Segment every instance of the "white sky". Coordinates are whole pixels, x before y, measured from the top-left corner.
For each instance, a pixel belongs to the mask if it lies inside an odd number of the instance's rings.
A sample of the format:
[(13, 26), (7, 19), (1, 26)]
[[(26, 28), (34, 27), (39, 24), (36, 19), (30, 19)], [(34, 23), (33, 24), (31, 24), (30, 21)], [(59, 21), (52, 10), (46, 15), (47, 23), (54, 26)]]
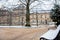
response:
[[(42, 0), (39, 0), (43, 2), (42, 4), (38, 5), (37, 4), (41, 3), (39, 2), (35, 2), (29, 7), (31, 8), (36, 5), (38, 6), (34, 7), (33, 11), (34, 10), (37, 8), (39, 8), (36, 10), (43, 10), (41, 9), (45, 10), (49, 10), (53, 7), (54, 1), (55, 0), (47, 0), (49, 1), (45, 0), (46, 1)], [(0, 8), (4, 8), (2, 7), (4, 6), (8, 8), (14, 8), (18, 6), (18, 4), (19, 0), (0, 0)], [(32, 10), (31, 9), (31, 11), (32, 11)]]
[(4, 6), (8, 8), (12, 8), (17, 6), (17, 3), (20, 1), (18, 0), (1, 0), (0, 3), (0, 8), (2, 8)]

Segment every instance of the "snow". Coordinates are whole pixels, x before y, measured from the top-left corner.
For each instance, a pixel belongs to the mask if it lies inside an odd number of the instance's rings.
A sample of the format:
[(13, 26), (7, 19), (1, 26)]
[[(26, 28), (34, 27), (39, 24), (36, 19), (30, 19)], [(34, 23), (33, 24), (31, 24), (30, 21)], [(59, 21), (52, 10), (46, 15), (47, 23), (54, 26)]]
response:
[(56, 28), (59, 30), (60, 30), (60, 25)]
[(36, 28), (37, 26), (25, 27), (27, 26), (0, 26), (0, 28)]
[(59, 31), (57, 30), (49, 30), (48, 32), (41, 36), (41, 37), (52, 40), (52, 39), (56, 38), (57, 35)]
[(9, 28), (13, 27), (11, 28), (21, 28), (25, 26), (0, 26), (1, 29), (1, 27), (4, 28), (5, 27)]
[(58, 34), (58, 33), (60, 29), (60, 25), (56, 28), (58, 29), (52, 30), (50, 30), (41, 36), (41, 37), (51, 40), (55, 39)]

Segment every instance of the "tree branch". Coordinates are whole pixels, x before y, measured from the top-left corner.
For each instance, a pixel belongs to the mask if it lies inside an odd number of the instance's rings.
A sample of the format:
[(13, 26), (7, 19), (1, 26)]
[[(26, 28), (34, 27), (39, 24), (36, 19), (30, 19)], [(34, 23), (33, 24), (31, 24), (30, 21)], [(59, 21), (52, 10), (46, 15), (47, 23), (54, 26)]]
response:
[(40, 3), (36, 5), (31, 8), (30, 9), (30, 10), (39, 5), (40, 5)]
[(30, 2), (30, 6), (34, 1), (36, 0), (34, 0)]
[(36, 5), (31, 8), (30, 9), (30, 10), (39, 5), (38, 3), (37, 5)]
[(26, 1), (27, 4), (28, 2), (28, 0), (24, 0)]
[(44, 2), (41, 1), (37, 1), (40, 3), (36, 5), (31, 8), (30, 9), (30, 10), (39, 5)]
[(20, 0), (19, 1), (26, 6), (27, 5)]

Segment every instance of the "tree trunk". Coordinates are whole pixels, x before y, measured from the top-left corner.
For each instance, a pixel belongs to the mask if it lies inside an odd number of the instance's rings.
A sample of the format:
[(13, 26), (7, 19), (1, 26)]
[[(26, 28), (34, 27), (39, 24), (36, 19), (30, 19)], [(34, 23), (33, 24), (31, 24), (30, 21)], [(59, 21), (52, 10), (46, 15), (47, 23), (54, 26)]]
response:
[(13, 25), (12, 24), (12, 16), (10, 11), (9, 13), (9, 26)]
[(36, 22), (37, 26), (38, 26), (38, 15), (36, 11), (36, 20), (37, 24)]
[(30, 27), (30, 14), (29, 5), (29, 1), (26, 6), (26, 25), (24, 26)]

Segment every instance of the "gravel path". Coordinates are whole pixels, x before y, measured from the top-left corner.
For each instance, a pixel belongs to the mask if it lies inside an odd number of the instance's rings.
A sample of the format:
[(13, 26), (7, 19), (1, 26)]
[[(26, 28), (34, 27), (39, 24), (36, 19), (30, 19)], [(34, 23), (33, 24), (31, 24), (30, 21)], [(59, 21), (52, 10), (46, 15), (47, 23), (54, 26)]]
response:
[(44, 27), (45, 28), (0, 28), (0, 40), (39, 40), (39, 39), (41, 35), (48, 31), (48, 28)]

